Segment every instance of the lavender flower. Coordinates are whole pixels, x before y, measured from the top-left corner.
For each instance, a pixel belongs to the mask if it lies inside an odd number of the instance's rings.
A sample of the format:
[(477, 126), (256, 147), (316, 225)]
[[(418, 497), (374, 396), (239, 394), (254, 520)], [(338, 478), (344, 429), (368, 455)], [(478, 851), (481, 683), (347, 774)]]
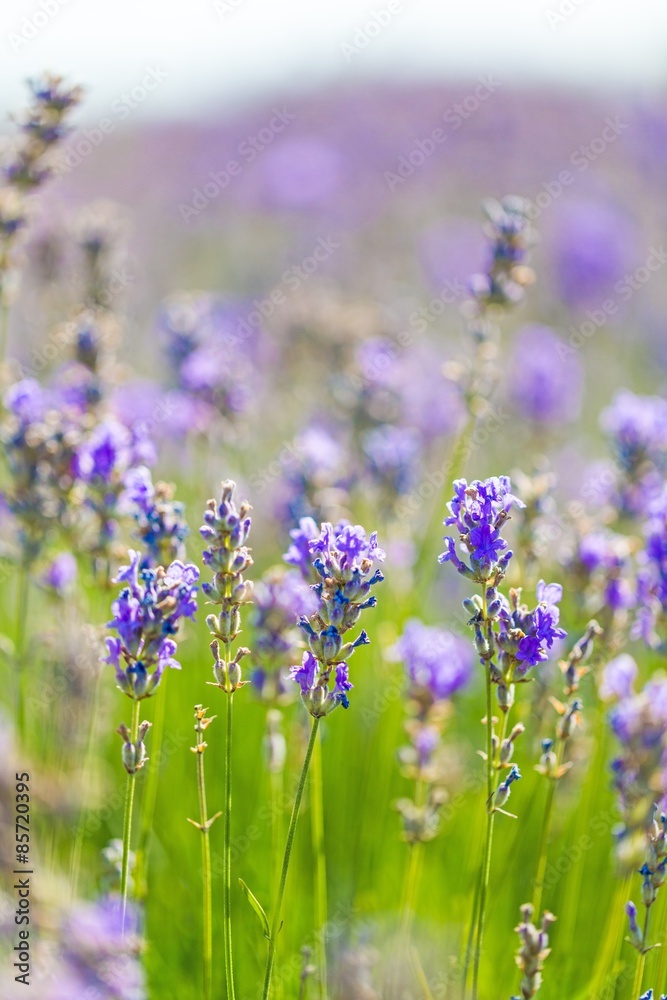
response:
[(405, 728), (411, 743), (399, 750), (399, 758), (406, 776), (416, 781), (424, 795), (401, 799), (395, 804), (403, 819), (403, 839), (412, 844), (432, 839), (438, 833), (440, 808), (445, 798), (443, 786), (448, 774), (447, 763), (442, 753), (442, 731), (450, 710), (450, 698), (471, 679), (474, 655), (469, 645), (456, 636), (442, 629), (427, 626), (414, 618), (408, 622), (402, 635), (390, 653), (403, 661), (408, 679), (408, 718)]
[(623, 701), (633, 696), (634, 684), (640, 671), (634, 658), (629, 654), (623, 653), (607, 663), (602, 672), (599, 687), (599, 695), (604, 701), (617, 700)]
[(611, 437), (614, 451), (622, 472), (617, 485), (618, 496), (617, 501), (622, 511), (635, 515), (643, 513), (653, 498), (661, 491), (664, 473), (667, 468), (667, 400), (661, 397), (636, 395), (628, 390), (621, 390), (614, 399), (610, 407), (602, 413), (600, 422), (603, 430)]
[(615, 840), (622, 865), (635, 868), (644, 861), (655, 822), (655, 808), (667, 812), (667, 679), (658, 673), (649, 681), (642, 690), (636, 693), (631, 689), (613, 708), (609, 717), (612, 730), (620, 745), (620, 753), (612, 763), (613, 779), (624, 824)]
[(556, 919), (550, 912), (544, 911), (539, 929), (532, 923), (533, 909), (532, 904), (526, 904), (521, 907), (521, 923), (515, 928), (520, 940), (520, 946), (516, 958), (517, 964), (522, 974), (521, 987), (521, 999), (528, 1000), (534, 996), (542, 984), (542, 973), (544, 962), (550, 953), (548, 932), (550, 926)]
[(185, 552), (184, 541), (189, 532), (184, 516), (184, 505), (174, 500), (174, 486), (161, 482), (153, 485), (150, 471), (145, 465), (129, 469), (123, 480), (124, 490), (119, 496), (118, 511), (131, 513), (137, 525), (137, 536), (142, 542), (144, 549), (142, 566), (153, 567), (159, 565), (166, 566), (175, 559), (183, 559)]
[(530, 610), (524, 605), (519, 605), (520, 591), (510, 590), (510, 605), (503, 605), (499, 613), (500, 631), (497, 642), (504, 654), (508, 654), (517, 661), (513, 675), (515, 679), (522, 679), (532, 667), (547, 660), (551, 649), (556, 641), (564, 638), (567, 634), (559, 625), (559, 610), (557, 606), (562, 597), (562, 587), (557, 584), (546, 584), (540, 580), (536, 594), (538, 603), (534, 609)]
[(663, 488), (662, 492), (648, 505), (647, 520), (644, 528), (645, 536), (645, 547), (638, 557), (639, 565), (637, 576), (637, 613), (632, 632), (633, 637), (641, 637), (650, 647), (659, 648), (664, 640), (659, 633), (659, 626), (663, 625), (667, 611), (667, 488)]
[[(254, 562), (246, 544), (251, 526), (250, 505), (246, 500), (237, 508), (234, 496), (236, 485), (232, 480), (223, 481), (220, 503), (209, 499), (200, 531), (208, 545), (203, 554), (204, 565), (213, 571), (213, 581), (203, 583), (202, 588), (210, 604), (220, 605), (220, 613), (208, 615), (206, 621), (214, 640), (210, 645), (215, 658), (214, 671), (215, 683), (229, 695), (243, 685), (240, 661), (250, 651), (243, 646), (238, 649), (233, 660), (229, 660), (231, 644), (239, 634), (241, 626), (240, 608), (252, 599), (253, 583), (243, 580), (243, 574)], [(220, 657), (220, 642), (226, 647), (225, 653)]]
[[(352, 687), (346, 660), (357, 647), (370, 641), (363, 630), (354, 641), (343, 643), (343, 635), (356, 624), (363, 609), (376, 606), (376, 597), (370, 593), (372, 587), (383, 580), (382, 572), (373, 569), (374, 562), (383, 562), (386, 554), (379, 548), (375, 531), (369, 537), (361, 526), (341, 522), (336, 527), (326, 522), (321, 525), (320, 535), (308, 543), (311, 565), (321, 580), (312, 587), (318, 599), (318, 610), (309, 617), (303, 616), (298, 620), (309, 646), (300, 665), (292, 667), (291, 677), (300, 685), (302, 699), (310, 714), (317, 718), (328, 714), (340, 705), (348, 707), (348, 692)], [(333, 676), (334, 686), (330, 691), (329, 684)]]
[(5, 494), (5, 502), (18, 523), (18, 535), (24, 561), (29, 564), (39, 555), (45, 540), (54, 528), (61, 530), (70, 523), (73, 509), (71, 497), (75, 479), (74, 469), (76, 453), (81, 437), (80, 428), (73, 415), (59, 407), (59, 401), (43, 389), (35, 379), (25, 379), (10, 386), (4, 401), (8, 412), (2, 426), (2, 442), (8, 466), (10, 485)]
[(130, 550), (130, 565), (121, 568), (115, 582), (127, 584), (112, 605), (113, 618), (106, 626), (118, 635), (106, 638), (108, 657), (103, 661), (115, 667), (118, 688), (135, 701), (153, 695), (167, 666), (180, 669), (180, 664), (174, 657), (177, 647), (175, 639), (181, 619), (193, 617), (197, 607), (196, 596), (199, 572), (196, 566), (175, 561), (166, 569), (159, 567), (155, 570), (141, 568), (141, 553)]
[(588, 531), (579, 539), (572, 567), (581, 582), (582, 589), (589, 591), (589, 598), (615, 612), (623, 611), (633, 606), (635, 599), (629, 577), (631, 543), (627, 537), (607, 530)]
[(59, 930), (61, 945), (58, 958), (58, 967), (49, 984), (45, 987), (44, 1000), (67, 1000), (75, 996), (93, 996), (101, 1000), (143, 1000), (147, 996), (145, 979), (139, 958), (141, 949), (137, 915), (133, 910), (126, 912), (124, 930), (120, 902), (114, 897), (107, 897), (95, 903), (77, 903), (69, 912)]
[(298, 528), (292, 529), (289, 533), (292, 540), (284, 557), (285, 562), (299, 569), (304, 579), (310, 582), (315, 582), (317, 575), (312, 565), (310, 544), (319, 536), (319, 529), (313, 517), (305, 517), (300, 519)]
[(581, 363), (575, 352), (548, 327), (533, 325), (524, 328), (517, 334), (508, 370), (512, 373), (510, 383), (510, 396), (519, 416), (538, 424), (561, 424), (575, 420), (580, 414), (583, 384), (583, 376)]
[(93, 544), (94, 555), (106, 555), (110, 544), (116, 533), (116, 518), (119, 513), (118, 503), (124, 487), (124, 479), (130, 469), (139, 465), (154, 464), (156, 457), (154, 446), (141, 428), (129, 429), (112, 417), (107, 417), (98, 423), (81, 443), (74, 458), (73, 469), (75, 475), (85, 486), (85, 504), (93, 512), (97, 525), (96, 537)]
[(0, 303), (7, 305), (16, 284), (13, 273), (15, 269), (14, 244), (27, 219), (26, 196), (43, 184), (53, 172), (53, 150), (68, 131), (67, 119), (81, 97), (81, 89), (64, 87), (62, 78), (51, 74), (29, 83), (32, 94), (32, 103), (18, 119), (20, 131), (11, 156), (3, 169), (4, 186), (0, 188)]
[(53, 559), (42, 578), (44, 585), (54, 591), (58, 596), (63, 597), (72, 589), (77, 577), (77, 564), (74, 555), (69, 552), (62, 552)]
[(393, 653), (404, 662), (409, 682), (409, 696), (417, 702), (435, 702), (449, 699), (471, 681), (474, 654), (469, 644), (459, 637), (443, 629), (426, 625), (414, 618), (407, 623), (401, 636), (393, 649)]
[(270, 571), (255, 585), (253, 593), (253, 606), (250, 620), (254, 631), (252, 685), (263, 700), (271, 703), (287, 701), (294, 687), (289, 684), (289, 667), (297, 652), (299, 635), (296, 618), (313, 614), (318, 606), (317, 596), (296, 571), (285, 572), (278, 569)]
[(451, 562), (459, 573), (476, 582), (497, 584), (504, 576), (513, 554), (500, 534), (500, 529), (509, 517), (512, 506), (524, 507), (523, 502), (511, 494), (511, 481), (505, 475), (483, 481), (475, 480), (470, 485), (463, 479), (454, 482), (455, 495), (447, 505), (451, 516), (444, 521), (445, 526), (455, 526), (459, 533), (461, 543), (469, 552), (469, 564), (464, 563), (459, 557), (455, 540), (451, 537), (444, 538), (447, 549), (439, 558), (440, 563)]

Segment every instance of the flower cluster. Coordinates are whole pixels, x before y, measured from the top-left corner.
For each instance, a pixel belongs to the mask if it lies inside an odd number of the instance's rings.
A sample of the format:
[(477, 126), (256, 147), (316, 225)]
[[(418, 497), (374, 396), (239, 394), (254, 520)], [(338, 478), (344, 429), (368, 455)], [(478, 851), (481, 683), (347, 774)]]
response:
[(93, 995), (100, 1000), (144, 1000), (146, 993), (145, 977), (140, 960), (141, 945), (138, 916), (134, 911), (127, 912), (123, 926), (120, 901), (114, 897), (106, 897), (96, 902), (79, 902), (71, 908), (59, 929), (59, 943), (57, 964), (44, 987), (43, 1000), (63, 1000), (67, 997)]
[(639, 555), (639, 569), (637, 575), (637, 607), (636, 618), (633, 629), (633, 637), (641, 637), (650, 647), (659, 648), (665, 637), (660, 634), (660, 628), (664, 623), (667, 612), (667, 488), (663, 488), (662, 492), (649, 504), (645, 529), (645, 547)]
[(645, 511), (649, 502), (661, 488), (667, 463), (667, 400), (661, 397), (640, 396), (623, 389), (617, 394), (610, 407), (605, 410), (601, 417), (601, 426), (611, 439), (614, 453), (622, 471), (616, 486), (618, 495), (616, 501), (622, 512), (632, 515), (640, 514)]
[(317, 422), (309, 425), (295, 437), (293, 444), (281, 452), (283, 470), (281, 479), (273, 491), (275, 497), (273, 506), (277, 519), (286, 526), (305, 517), (321, 517), (335, 498), (340, 498), (349, 487), (352, 479), (345, 440), (339, 429), (328, 424)]
[(507, 372), (521, 372), (521, 378), (510, 376), (509, 394), (517, 412), (521, 417), (538, 425), (555, 425), (567, 423), (576, 419), (580, 413), (583, 387), (583, 371), (577, 352), (566, 344), (548, 327), (532, 325), (518, 331)]
[(165, 353), (171, 368), (171, 380), (178, 398), (192, 407), (195, 426), (203, 430), (210, 428), (219, 414), (229, 422), (248, 409), (252, 398), (257, 367), (253, 362), (259, 334), (247, 321), (239, 304), (230, 304), (207, 295), (191, 296), (177, 294), (166, 303), (158, 319), (158, 333), (165, 346)]
[(298, 572), (275, 569), (267, 572), (255, 585), (253, 595), (253, 606), (250, 619), (254, 635), (252, 658), (253, 664), (251, 682), (262, 700), (270, 704), (288, 701), (294, 688), (289, 682), (289, 667), (293, 662), (299, 646), (299, 632), (297, 626), (297, 618), (315, 613), (318, 605), (317, 597)]
[(629, 936), (626, 940), (642, 955), (657, 946), (648, 944), (646, 932), (650, 910), (656, 900), (658, 891), (667, 883), (667, 814), (663, 811), (659, 816), (656, 808), (654, 817), (647, 833), (646, 859), (638, 871), (642, 878), (642, 902), (646, 912), (646, 919), (643, 924), (643, 931), (639, 927), (637, 921), (637, 908), (631, 900), (626, 905), (626, 915), (628, 916)]
[(562, 598), (562, 587), (556, 583), (546, 584), (540, 579), (536, 590), (537, 604), (532, 610), (520, 603), (521, 589), (511, 589), (509, 605), (503, 602), (498, 614), (500, 629), (497, 641), (500, 651), (500, 663), (506, 662), (508, 659), (516, 661), (513, 672), (513, 677), (518, 680), (524, 677), (530, 669), (549, 658), (549, 652), (556, 641), (565, 638), (566, 632), (559, 625), (559, 611), (558, 604)]
[(615, 613), (629, 608), (634, 604), (635, 598), (629, 576), (632, 547), (630, 541), (626, 536), (607, 530), (586, 530), (578, 540), (576, 554), (572, 563), (572, 567), (589, 599), (589, 603), (597, 603), (598, 608), (606, 607)]
[[(213, 638), (211, 646), (215, 659), (214, 670), (215, 684), (230, 695), (243, 684), (240, 660), (250, 652), (245, 646), (238, 649), (233, 659), (229, 660), (231, 644), (241, 631), (241, 607), (252, 600), (253, 584), (242, 576), (254, 562), (246, 544), (251, 527), (250, 504), (245, 500), (238, 508), (234, 499), (235, 483), (229, 480), (223, 482), (220, 502), (209, 499), (200, 533), (208, 545), (203, 554), (204, 565), (214, 572), (212, 581), (203, 583), (202, 589), (210, 604), (219, 605), (219, 612), (208, 616), (206, 621)], [(224, 644), (224, 653), (220, 656), (220, 643)]]
[(74, 461), (75, 476), (85, 485), (85, 505), (92, 513), (96, 527), (95, 536), (92, 542), (92, 550), (95, 556), (106, 556), (116, 533), (116, 519), (119, 499), (124, 489), (124, 481), (129, 470), (138, 465), (154, 464), (156, 457), (154, 446), (141, 428), (131, 429), (109, 416), (99, 421), (85, 437), (77, 450)]
[(160, 567), (153, 569), (141, 568), (141, 553), (130, 550), (130, 564), (120, 569), (115, 582), (126, 584), (112, 605), (113, 618), (106, 626), (118, 635), (106, 638), (108, 655), (105, 661), (115, 668), (118, 687), (133, 700), (140, 700), (154, 694), (166, 667), (181, 668), (174, 656), (177, 646), (175, 639), (181, 620), (193, 617), (197, 607), (196, 595), (199, 572), (196, 566), (175, 561), (166, 569)]
[(129, 470), (123, 481), (124, 488), (119, 497), (119, 509), (132, 515), (136, 523), (136, 534), (143, 547), (143, 566), (151, 567), (167, 565), (176, 559), (183, 559), (185, 552), (185, 539), (189, 532), (184, 516), (184, 504), (174, 500), (174, 487), (163, 482), (153, 483), (149, 469), (145, 466), (137, 466)]
[(522, 974), (520, 997), (513, 997), (512, 1000), (530, 1000), (539, 989), (542, 983), (542, 973), (544, 962), (550, 953), (548, 932), (550, 926), (556, 919), (550, 912), (544, 911), (539, 929), (532, 921), (534, 907), (530, 904), (526, 904), (521, 907), (521, 921), (515, 929), (520, 939), (520, 947), (516, 956), (516, 962)]
[(474, 655), (469, 645), (464, 640), (445, 630), (424, 625), (421, 621), (414, 619), (408, 622), (391, 654), (403, 662), (408, 680), (408, 718), (405, 727), (411, 744), (399, 750), (399, 758), (406, 776), (416, 781), (419, 790), (414, 799), (402, 798), (396, 804), (403, 820), (403, 837), (409, 844), (432, 839), (438, 831), (440, 808), (444, 800), (443, 782), (447, 776), (448, 766), (443, 754), (442, 731), (449, 715), (452, 696), (471, 680)]
[(8, 163), (3, 167), (4, 183), (0, 190), (0, 302), (6, 302), (12, 286), (13, 250), (17, 235), (28, 219), (25, 196), (40, 186), (48, 179), (53, 170), (52, 156), (54, 149), (68, 131), (67, 120), (72, 110), (81, 100), (81, 88), (67, 88), (60, 77), (46, 74), (43, 78), (31, 81), (32, 103), (18, 120), (19, 133)]
[(29, 378), (13, 384), (4, 399), (7, 414), (2, 429), (2, 441), (11, 479), (11, 486), (5, 493), (5, 502), (18, 523), (18, 534), (24, 560), (29, 564), (38, 556), (50, 532), (68, 524), (71, 513), (70, 501), (76, 477), (76, 455), (81, 443), (81, 432), (74, 415), (58, 407), (58, 401), (51, 398), (35, 379)]
[[(349, 706), (348, 693), (351, 688), (347, 659), (356, 648), (371, 641), (363, 629), (355, 641), (343, 643), (343, 635), (356, 624), (362, 611), (375, 606), (376, 598), (371, 592), (372, 587), (384, 579), (379, 569), (374, 570), (374, 563), (384, 561), (385, 553), (378, 547), (376, 531), (367, 536), (362, 526), (341, 522), (335, 526), (327, 522), (322, 524), (319, 534), (307, 542), (309, 565), (303, 559), (306, 536), (312, 529), (312, 524), (302, 522), (297, 536), (292, 532), (293, 544), (286, 556), (287, 561), (299, 565), (307, 579), (312, 579), (311, 567), (320, 581), (312, 585), (319, 602), (317, 609), (311, 616), (303, 616), (298, 620), (309, 647), (304, 653), (302, 663), (292, 668), (291, 676), (299, 685), (303, 702), (312, 716), (319, 717), (327, 715), (340, 705)], [(333, 674), (334, 686), (330, 691), (329, 683)]]
[(536, 237), (528, 217), (528, 204), (524, 199), (510, 195), (500, 202), (489, 199), (483, 205), (487, 217), (486, 234), (489, 240), (489, 262), (485, 273), (474, 275), (471, 280), (471, 290), (480, 315), (489, 305), (506, 306), (519, 302), (523, 296), (523, 289), (532, 279), (532, 273), (526, 266), (530, 247)]
[(464, 563), (458, 554), (456, 540), (449, 535), (444, 538), (447, 549), (439, 558), (440, 563), (451, 562), (460, 574), (476, 582), (495, 587), (505, 575), (510, 560), (513, 554), (499, 532), (509, 517), (512, 506), (523, 507), (524, 503), (511, 493), (511, 483), (507, 476), (499, 476), (484, 481), (476, 480), (469, 485), (465, 479), (457, 480), (454, 484), (454, 497), (448, 504), (450, 515), (444, 522), (445, 526), (455, 526), (459, 533), (461, 544), (469, 553), (469, 563)]
[(619, 658), (608, 665), (602, 681), (606, 689), (620, 695), (620, 699), (610, 712), (611, 728), (620, 745), (621, 752), (612, 763), (614, 782), (623, 819), (623, 827), (616, 840), (619, 857), (624, 867), (636, 867), (646, 860), (647, 840), (653, 827), (655, 807), (667, 812), (667, 678), (657, 674), (636, 694), (631, 685), (638, 669), (628, 658)]

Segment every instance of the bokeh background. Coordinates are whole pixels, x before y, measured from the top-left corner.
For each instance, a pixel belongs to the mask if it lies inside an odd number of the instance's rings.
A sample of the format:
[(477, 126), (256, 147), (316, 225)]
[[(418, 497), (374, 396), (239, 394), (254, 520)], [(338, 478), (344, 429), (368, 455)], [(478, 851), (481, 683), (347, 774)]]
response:
[[(158, 475), (176, 482), (190, 520), (189, 556), (199, 561), (199, 514), (223, 477), (233, 477), (254, 506), (254, 576), (279, 562), (303, 503), (304, 480), (313, 509), (330, 519), (347, 516), (381, 532), (389, 558), (368, 648), (355, 654), (354, 708), (327, 721), (323, 736), (325, 823), (335, 996), (384, 997), (383, 974), (398, 914), (406, 852), (393, 802), (409, 788), (396, 762), (403, 720), (401, 667), (387, 654), (410, 616), (466, 634), (457, 575), (437, 569), (449, 455), (463, 418), (455, 380), (470, 350), (461, 316), (470, 276), (485, 266), (481, 202), (513, 193), (528, 198), (538, 238), (531, 261), (537, 280), (503, 329), (500, 385), (492, 407), (501, 429), (481, 437), (468, 462), (467, 477), (548, 469), (556, 477), (556, 498), (544, 517), (538, 575), (564, 577), (583, 508), (594, 507), (610, 454), (600, 416), (619, 390), (665, 393), (667, 289), (667, 12), (661, 3), (612, 0), (446, 3), (416, 0), (306, 4), (297, 0), (90, 4), (11, 2), (0, 14), (0, 114), (4, 120), (25, 102), (24, 79), (50, 68), (85, 86), (85, 98), (27, 235), (21, 290), (9, 324), (11, 354), (32, 374), (49, 369), (48, 338), (76, 302), (82, 281), (77, 235), (91, 203), (113, 231), (113, 296), (124, 327), (115, 362), (112, 408), (121, 421), (144, 420), (159, 446)], [(91, 626), (105, 622), (110, 596), (94, 590), (82, 557), (83, 597), (65, 608), (41, 593), (30, 618), (43, 689), (31, 723), (30, 764), (18, 759), (10, 720), (5, 717), (6, 758), (34, 770), (39, 871), (38, 908), (46, 932), (56, 925), (80, 806), (81, 768), (90, 732), (96, 747), (80, 891), (91, 897), (106, 883), (100, 852), (121, 829), (117, 727), (126, 705), (105, 674), (99, 684)], [(559, 954), (542, 997), (627, 996), (628, 953), (617, 965), (607, 920), (617, 897), (611, 834), (616, 818), (600, 731), (605, 710), (589, 692), (591, 708), (578, 752), (579, 777), (565, 785), (555, 821), (553, 855), (563, 868), (549, 888), (548, 905), (560, 916), (553, 938)], [(177, 1000), (198, 996), (199, 842), (185, 818), (197, 809), (189, 714), (196, 701), (211, 703), (207, 633), (188, 626), (181, 674), (168, 677), (165, 755), (161, 759), (147, 909), (149, 995)], [(477, 780), (483, 686), (480, 679), (462, 696), (448, 728), (451, 797), (440, 835), (426, 850), (414, 932), (434, 997), (452, 996), (484, 825)], [(484, 968), (487, 996), (508, 996), (516, 989), (512, 927), (531, 886), (541, 789), (527, 750), (519, 821), (502, 829), (493, 866), (500, 875), (491, 902)], [(264, 762), (265, 709), (247, 689), (237, 700), (234, 819), (235, 869), (263, 900), (271, 897), (272, 831), (262, 812), (271, 790)], [(313, 941), (312, 874), (306, 809), (289, 888), (281, 964), (287, 997), (298, 995), (299, 947)], [(255, 918), (238, 891), (234, 899), (239, 1000), (255, 997), (265, 954)], [(205, 305), (213, 335), (184, 382), (173, 353), (180, 320), (195, 327)], [(359, 387), (383, 344), (402, 340), (409, 345), (379, 379), (382, 390), (365, 411)], [(287, 791), (304, 750), (305, 721), (298, 705), (288, 711)], [(222, 800), (222, 722), (207, 755), (210, 803)], [(583, 607), (569, 594), (563, 616), (574, 637), (600, 608), (599, 594)], [(544, 719), (546, 681), (521, 709), (535, 745)], [(241, 324), (250, 331), (220, 376), (220, 337)], [(367, 992), (353, 993), (340, 971), (356, 965), (369, 970)], [(2, 585), (11, 642), (15, 595), (11, 573)], [(562, 381), (543, 396), (544, 369), (559, 364)], [(613, 971), (618, 992), (598, 992)], [(642, 653), (646, 672), (661, 660)], [(89, 711), (97, 683), (96, 719)]]

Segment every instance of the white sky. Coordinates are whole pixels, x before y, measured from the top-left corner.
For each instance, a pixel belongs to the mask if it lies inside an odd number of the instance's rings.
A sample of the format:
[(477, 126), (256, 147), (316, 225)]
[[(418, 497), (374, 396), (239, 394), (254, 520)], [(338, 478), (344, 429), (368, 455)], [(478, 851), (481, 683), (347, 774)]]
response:
[[(667, 3), (663, 0), (63, 0), (61, 0), (0, 0), (0, 117), (23, 103), (23, 79), (49, 67), (87, 85), (87, 117), (100, 117), (127, 89), (139, 84), (148, 67), (157, 66), (169, 76), (136, 110), (136, 117), (205, 114), (208, 109), (282, 94), (286, 89), (338, 78), (416, 76), (465, 78), (496, 72), (505, 81), (523, 78), (588, 85), (653, 87), (667, 82)], [(387, 25), (361, 49), (344, 52), (373, 14), (393, 6)], [(35, 36), (25, 42), (19, 34), (27, 28)]]

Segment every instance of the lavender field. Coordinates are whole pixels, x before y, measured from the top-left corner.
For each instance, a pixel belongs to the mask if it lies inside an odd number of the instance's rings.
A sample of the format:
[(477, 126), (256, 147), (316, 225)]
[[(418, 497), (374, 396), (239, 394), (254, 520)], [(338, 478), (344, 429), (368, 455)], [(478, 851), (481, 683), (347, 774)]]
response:
[(484, 75), (463, 84), (361, 82), (295, 92), (227, 114), (145, 122), (134, 112), (162, 82), (148, 74), (95, 121), (85, 117), (86, 84), (47, 74), (26, 84), (25, 104), (3, 130), (0, 190), (1, 467), (0, 554), (2, 951), (0, 997), (52, 1000), (516, 1000), (657, 1000), (667, 994), (667, 497), (667, 100), (521, 88)]

